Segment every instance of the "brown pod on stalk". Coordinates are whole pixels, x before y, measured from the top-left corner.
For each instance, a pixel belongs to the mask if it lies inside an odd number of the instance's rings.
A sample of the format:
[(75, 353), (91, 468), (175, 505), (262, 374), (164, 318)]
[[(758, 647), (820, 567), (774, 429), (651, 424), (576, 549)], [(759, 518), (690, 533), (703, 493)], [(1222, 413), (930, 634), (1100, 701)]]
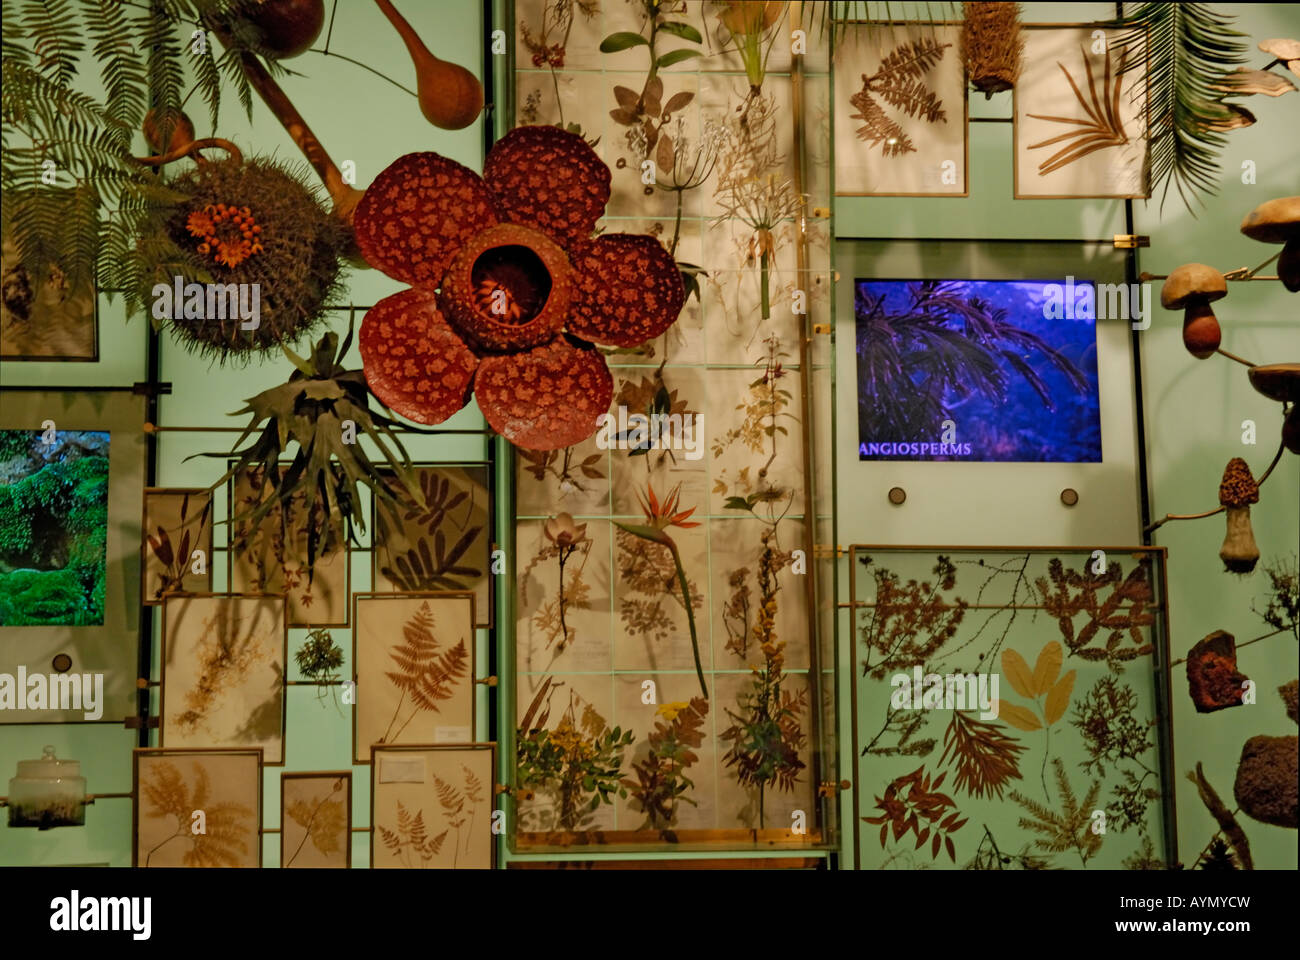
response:
[(416, 71), (418, 98), (421, 112), (430, 123), (442, 129), (461, 129), (471, 124), (479, 115), (483, 106), (483, 91), (479, 80), (468, 70), (460, 65), (439, 59), (431, 53), (413, 29), (388, 0), (376, 0), (377, 4), (398, 32), (407, 47)]
[(1217, 319), (1209, 304), (1223, 298), (1227, 292), (1226, 280), (1221, 273), (1208, 265), (1193, 263), (1180, 266), (1170, 273), (1162, 287), (1161, 302), (1165, 309), (1184, 309), (1183, 342), (1189, 352), (1199, 359), (1208, 358), (1218, 349), (1221, 341), (1221, 333)]
[(261, 35), (260, 51), (274, 59), (288, 59), (306, 52), (318, 38), (323, 27), (325, 15), (324, 0), (265, 0), (245, 8), (244, 17), (257, 27)]
[(168, 154), (187, 146), (195, 140), (195, 129), (191, 120), (185, 113), (181, 112), (173, 125), (169, 142), (164, 146), (162, 142), (162, 128), (166, 124), (160, 124), (157, 111), (151, 108), (146, 114), (142, 125), (142, 129), (146, 142), (155, 154)]

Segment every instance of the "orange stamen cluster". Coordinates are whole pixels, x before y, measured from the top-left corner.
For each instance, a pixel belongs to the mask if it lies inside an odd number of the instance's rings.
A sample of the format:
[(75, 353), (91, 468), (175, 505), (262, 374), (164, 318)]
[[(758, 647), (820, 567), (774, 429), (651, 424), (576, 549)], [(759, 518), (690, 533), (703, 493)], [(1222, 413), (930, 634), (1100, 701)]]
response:
[(211, 256), (214, 261), (232, 268), (262, 251), (263, 247), (259, 240), (261, 229), (247, 206), (239, 207), (219, 203), (206, 205), (202, 211), (194, 211), (187, 217), (186, 226), (190, 234), (201, 241), (197, 246), (197, 252), (202, 255)]

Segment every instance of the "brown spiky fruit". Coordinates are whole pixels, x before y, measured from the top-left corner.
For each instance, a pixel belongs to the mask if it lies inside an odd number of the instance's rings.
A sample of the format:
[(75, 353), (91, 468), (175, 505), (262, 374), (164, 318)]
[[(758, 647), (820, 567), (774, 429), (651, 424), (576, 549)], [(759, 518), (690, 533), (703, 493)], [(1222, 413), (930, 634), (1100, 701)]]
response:
[(962, 52), (972, 87), (984, 93), (987, 100), (995, 93), (1012, 89), (1020, 74), (1024, 44), (1020, 23), (1020, 4), (1011, 2), (965, 2), (962, 36)]

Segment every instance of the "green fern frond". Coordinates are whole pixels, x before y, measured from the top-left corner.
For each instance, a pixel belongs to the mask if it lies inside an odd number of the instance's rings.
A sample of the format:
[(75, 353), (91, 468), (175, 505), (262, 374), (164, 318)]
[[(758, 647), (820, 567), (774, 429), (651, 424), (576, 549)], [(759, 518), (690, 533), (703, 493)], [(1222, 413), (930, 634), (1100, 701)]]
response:
[(21, 7), (21, 20), (25, 36), (31, 41), (30, 47), (36, 59), (37, 69), (60, 86), (66, 87), (76, 75), (80, 51), (84, 49), (78, 22), (71, 0), (26, 0)]

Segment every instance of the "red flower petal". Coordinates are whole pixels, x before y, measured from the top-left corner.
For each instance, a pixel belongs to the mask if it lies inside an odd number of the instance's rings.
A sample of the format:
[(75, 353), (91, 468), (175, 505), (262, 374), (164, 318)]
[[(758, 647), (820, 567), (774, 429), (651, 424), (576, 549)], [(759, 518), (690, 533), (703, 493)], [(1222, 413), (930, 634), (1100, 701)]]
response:
[(595, 433), (599, 416), (607, 412), (613, 396), (613, 380), (602, 355), (589, 345), (563, 335), (548, 343), (523, 353), (483, 358), (475, 384), (475, 397), (490, 426), (517, 446), (534, 450), (552, 450), (576, 444)]
[(562, 249), (540, 232), (517, 224), (498, 224), (480, 233), (459, 250), (444, 276), (439, 303), (451, 324), (471, 345), (486, 351), (521, 350), (552, 341), (562, 328), (570, 305), (571, 286), (569, 262)]
[(497, 222), (486, 185), (473, 171), (437, 153), (425, 152), (402, 155), (377, 176), (358, 203), (353, 220), (358, 247), (366, 261), (389, 276), (408, 283), (437, 287), (456, 250), (475, 233)]
[(361, 327), (359, 345), (366, 380), (372, 393), (393, 411), (414, 421), (426, 424), (439, 424), (467, 405), (478, 360), (447, 323), (438, 309), (432, 292), (416, 289), (408, 289), (383, 299), (368, 311)]
[(673, 259), (655, 238), (645, 234), (606, 234), (571, 250), (570, 257), (575, 292), (567, 329), (578, 336), (601, 343), (628, 347), (639, 345), (661, 334), (676, 321), (684, 304), (685, 294), (679, 271)]
[(565, 246), (590, 236), (610, 197), (610, 171), (581, 136), (550, 126), (535, 125), (516, 128), (496, 143), (489, 152), (484, 165), (484, 176), (499, 213), (507, 220), (541, 229)]

